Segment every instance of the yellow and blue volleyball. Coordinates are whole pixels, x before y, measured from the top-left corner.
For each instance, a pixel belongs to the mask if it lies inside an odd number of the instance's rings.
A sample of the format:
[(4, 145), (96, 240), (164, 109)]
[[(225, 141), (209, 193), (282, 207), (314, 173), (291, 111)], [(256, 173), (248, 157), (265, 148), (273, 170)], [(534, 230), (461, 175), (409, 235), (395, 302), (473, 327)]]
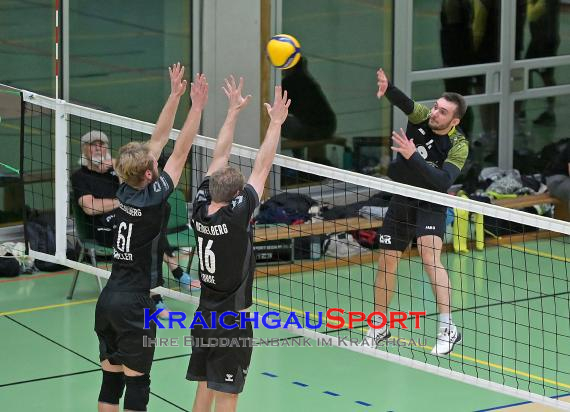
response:
[(300, 43), (293, 36), (285, 34), (279, 34), (272, 37), (268, 43), (266, 48), (268, 57), (272, 65), (279, 69), (289, 69), (296, 65), (300, 59), (301, 53)]

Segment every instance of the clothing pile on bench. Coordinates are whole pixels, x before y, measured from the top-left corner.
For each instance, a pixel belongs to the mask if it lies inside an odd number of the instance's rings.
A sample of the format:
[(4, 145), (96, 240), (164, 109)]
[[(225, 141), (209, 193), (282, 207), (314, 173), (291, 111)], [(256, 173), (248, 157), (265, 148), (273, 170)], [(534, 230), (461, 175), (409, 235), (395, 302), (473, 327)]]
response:
[[(521, 196), (534, 195), (544, 193), (547, 189), (541, 174), (527, 175), (521, 175), (517, 169), (506, 170), (495, 167), (490, 167), (482, 170), (479, 176), (479, 188), (469, 195), (461, 191), (457, 195), (491, 204), (494, 200), (507, 199), (513, 199)], [(453, 209), (453, 243), (455, 252), (462, 252), (467, 250), (467, 241), (469, 237), (469, 222), (475, 222), (475, 230), (476, 248), (481, 251), (484, 246), (484, 240), (485, 234), (495, 237), (537, 231), (536, 227), (526, 225), (489, 216), (473, 214), (461, 209)], [(521, 210), (530, 213), (551, 217), (553, 213), (553, 204), (537, 204)]]
[[(384, 215), (391, 196), (381, 193), (371, 196), (368, 200), (341, 206), (330, 207), (330, 205), (320, 203), (306, 195), (295, 193), (281, 193), (269, 199), (260, 206), (259, 213), (253, 218), (258, 229), (261, 225), (280, 224), (294, 225), (308, 222), (331, 221), (338, 219), (354, 218), (359, 216), (368, 219), (382, 219)], [(296, 259), (319, 259), (324, 255), (332, 257), (353, 257), (378, 247), (378, 235), (376, 229), (356, 229), (352, 231), (310, 235), (288, 239), (278, 239), (269, 241), (255, 242), (254, 247), (257, 260), (261, 262), (275, 262), (292, 261)]]

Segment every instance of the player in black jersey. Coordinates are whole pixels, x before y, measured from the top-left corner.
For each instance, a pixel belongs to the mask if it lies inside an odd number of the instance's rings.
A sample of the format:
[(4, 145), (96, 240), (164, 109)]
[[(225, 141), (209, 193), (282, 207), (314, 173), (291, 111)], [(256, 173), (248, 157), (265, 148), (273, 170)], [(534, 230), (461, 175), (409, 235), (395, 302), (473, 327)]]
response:
[(158, 174), (157, 161), (168, 140), (180, 98), (186, 91), (186, 82), (183, 78), (184, 68), (177, 64), (170, 68), (171, 93), (158, 119), (154, 132), (147, 143), (131, 142), (120, 149), (116, 167), (117, 172), (122, 181), (116, 196), (119, 202), (115, 217), (116, 224), (113, 247), (113, 262), (111, 275), (97, 302), (95, 317), (95, 330), (99, 339), (103, 378), (98, 402), (99, 411), (118, 411), (120, 399), (125, 388), (124, 410), (137, 411), (146, 411), (150, 390), (150, 372), (155, 347), (143, 345), (143, 337), (156, 338), (156, 325), (152, 324), (150, 329), (144, 329), (144, 308), (155, 312), (155, 304), (149, 296), (150, 289), (160, 286), (162, 278), (162, 258), (164, 245), (161, 241), (161, 234), (167, 222), (166, 209), (167, 199), (177, 185), (189, 152), (199, 126), (202, 111), (207, 101), (208, 88), (205, 76), (197, 75), (191, 89), (192, 106), (171, 155), (166, 164), (162, 173)]
[[(252, 303), (252, 289), (255, 266), (251, 217), (258, 204), (276, 152), (282, 125), (287, 116), (290, 103), (286, 92), (282, 95), (281, 87), (275, 87), (275, 98), (273, 106), (265, 104), (271, 120), (263, 142), (258, 152), (250, 178), (246, 185), (240, 171), (228, 165), (238, 113), (247, 105), (250, 97), (242, 97), (243, 79), (237, 84), (231, 76), (226, 82), (224, 90), (229, 100), (228, 113), (218, 137), (213, 159), (203, 181), (199, 186), (194, 203), (192, 223), (197, 239), (202, 289), (198, 310), (210, 326), (213, 310), (218, 313), (232, 311), (236, 316), (226, 316), (226, 324), (237, 323)], [(224, 338), (244, 342), (253, 337), (251, 324), (247, 322), (247, 329), (224, 329), (219, 326), (215, 329), (196, 327), (192, 330), (193, 346), (187, 376), (189, 380), (199, 381), (193, 411), (209, 411), (215, 399), (215, 411), (235, 411), (238, 395), (243, 389), (252, 353), (252, 346), (244, 343), (239, 347), (200, 347), (195, 341), (210, 342), (210, 338)]]
[[(115, 161), (111, 156), (111, 152), (109, 148), (109, 137), (104, 133), (97, 130), (92, 130), (81, 137), (81, 156), (80, 160), (81, 168), (75, 171), (71, 176), (74, 200), (81, 209), (75, 213), (83, 214), (83, 218), (87, 223), (87, 230), (97, 242), (100, 245), (111, 248), (114, 243), (114, 235), (113, 230), (115, 213), (119, 204), (116, 194), (120, 184), (119, 178), (113, 167)], [(179, 281), (181, 285), (195, 291), (199, 286), (199, 280), (192, 280), (189, 274), (183, 271), (174, 255), (174, 249), (168, 242), (167, 234), (163, 232), (164, 251), (163, 260), (169, 267), (174, 278)], [(151, 297), (155, 301), (157, 308), (161, 308), (160, 319), (169, 319), (169, 311), (160, 294), (152, 293)], [(164, 167), (166, 158), (161, 166)]]
[[(468, 155), (468, 144), (461, 130), (457, 128), (466, 110), (466, 105), (462, 96), (455, 93), (444, 93), (430, 109), (413, 101), (389, 82), (381, 68), (377, 73), (379, 90), (377, 94), (379, 98), (384, 95), (409, 117), (406, 132), (400, 129), (401, 133), (393, 132), (395, 158), (390, 165), (388, 172), (389, 177), (396, 181), (417, 187), (446, 192), (459, 175)], [(396, 286), (397, 265), (402, 254), (415, 236), (424, 268), (431, 281), (439, 312), (439, 332), (432, 353), (436, 355), (447, 355), (461, 339), (461, 335), (452, 321), (450, 310), (450, 296), (451, 286), (447, 272), (441, 262), (441, 252), (446, 222), (446, 207), (395, 194), (392, 198), (379, 235), (381, 249), (375, 291), (375, 310), (385, 313)], [(369, 328), (367, 339), (377, 343), (391, 336), (387, 325), (378, 329)], [(382, 319), (377, 315), (374, 320), (376, 325), (381, 324)]]

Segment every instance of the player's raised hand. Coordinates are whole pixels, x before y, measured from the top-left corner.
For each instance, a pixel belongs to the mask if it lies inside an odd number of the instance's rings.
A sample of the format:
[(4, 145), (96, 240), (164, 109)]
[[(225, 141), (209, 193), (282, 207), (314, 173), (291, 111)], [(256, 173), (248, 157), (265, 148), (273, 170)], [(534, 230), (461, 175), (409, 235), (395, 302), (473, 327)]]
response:
[(388, 80), (382, 68), (380, 68), (377, 72), (377, 86), (378, 84), (377, 98), (381, 98), (385, 93), (388, 87)]
[(207, 103), (208, 97), (208, 85), (206, 76), (203, 74), (197, 73), (195, 78), (191, 85), (190, 95), (192, 102), (192, 108), (194, 109), (203, 110)]
[(239, 80), (239, 85), (237, 85), (233, 75), (230, 75), (229, 78), (224, 79), (225, 85), (221, 87), (228, 98), (229, 104), (228, 111), (239, 111), (247, 106), (252, 96), (248, 95), (244, 98), (242, 95), (244, 80), (241, 76)]
[(267, 103), (264, 104), (271, 119), (271, 123), (277, 123), (281, 125), (287, 117), (288, 113), (288, 109), (291, 103), (291, 100), (287, 98), (287, 91), (282, 92), (282, 86), (275, 86), (275, 94), (273, 106), (272, 106)]
[(177, 97), (181, 97), (185, 93), (187, 86), (187, 81), (183, 79), (185, 69), (183, 65), (178, 62), (168, 68), (170, 77), (171, 85), (171, 94)]
[(392, 146), (391, 149), (395, 152), (400, 153), (407, 161), (416, 151), (416, 147), (412, 139), (408, 139), (402, 127), (400, 130), (401, 134), (399, 134), (395, 131), (392, 132), (392, 138), (396, 146)]

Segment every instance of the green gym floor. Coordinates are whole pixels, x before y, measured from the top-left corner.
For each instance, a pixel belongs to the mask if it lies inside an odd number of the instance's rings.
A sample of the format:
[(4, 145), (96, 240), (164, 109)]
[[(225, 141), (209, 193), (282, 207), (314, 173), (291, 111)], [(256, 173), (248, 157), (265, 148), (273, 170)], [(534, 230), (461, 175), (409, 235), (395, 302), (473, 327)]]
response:
[[(567, 348), (570, 342), (568, 287), (566, 280), (569, 246), (559, 238), (526, 245), (526, 254), (521, 251), (522, 246), (491, 248), (466, 255), (449, 254), (443, 257), (454, 286), (453, 305), (464, 309), (454, 311), (454, 319), (463, 332), (464, 340), (449, 358), (436, 358), (429, 354), (435, 335), (435, 317), (429, 315), (415, 335), (398, 328), (393, 335), (423, 340), (427, 347), (400, 348), (402, 355), (432, 364), (478, 376), (551, 396), (562, 396), (570, 391), (570, 357), (555, 353), (556, 348)], [(95, 280), (91, 275), (81, 274), (73, 301), (65, 299), (72, 276), (71, 270), (0, 280), (0, 315), (2, 366), (0, 370), (0, 404), (3, 410), (26, 411), (73, 411), (94, 409), (100, 382), (97, 339), (93, 331), (94, 310), (98, 292)], [(550, 410), (518, 399), (340, 348), (328, 347), (257, 347), (254, 353), (245, 389), (239, 401), (240, 411), (349, 411), (362, 410), (385, 411), (425, 411)], [(372, 298), (373, 267), (350, 266), (338, 270), (257, 279), (254, 294), (258, 309), (312, 311), (333, 307), (371, 312), (371, 305), (361, 303)], [(184, 379), (191, 348), (157, 348), (151, 376), (153, 389), (148, 410), (172, 411), (191, 409), (196, 385)], [(398, 297), (393, 303), (393, 309), (436, 311), (431, 291), (417, 259), (400, 266)], [(258, 329), (256, 337), (290, 338), (294, 335), (282, 330)], [(169, 308), (192, 314), (195, 308), (190, 304), (167, 299)], [(159, 330), (159, 337), (184, 337), (188, 330)], [(361, 337), (361, 330), (355, 330), (351, 337)]]

